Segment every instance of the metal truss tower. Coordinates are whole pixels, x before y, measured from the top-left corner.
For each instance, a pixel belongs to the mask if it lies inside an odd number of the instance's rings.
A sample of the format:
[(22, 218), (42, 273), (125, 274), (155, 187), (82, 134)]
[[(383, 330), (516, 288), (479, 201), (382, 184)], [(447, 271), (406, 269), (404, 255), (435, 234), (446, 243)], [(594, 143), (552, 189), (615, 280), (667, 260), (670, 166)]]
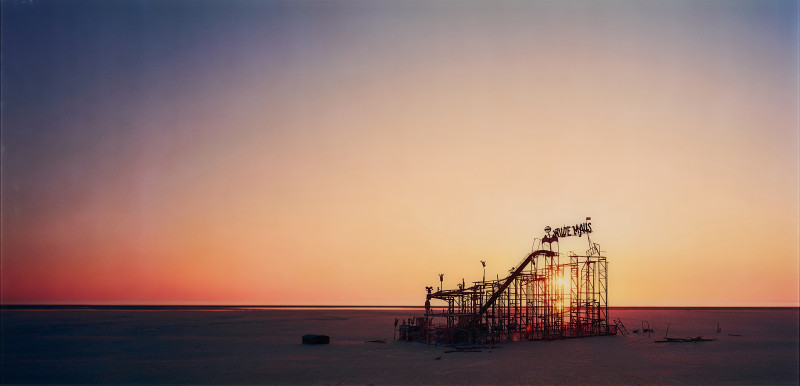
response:
[[(505, 278), (493, 280), (481, 280), (468, 287), (462, 282), (457, 289), (432, 292), (432, 287), (428, 287), (425, 318), (417, 318), (415, 326), (406, 326), (405, 333), (401, 325), (401, 338), (446, 343), (482, 343), (523, 340), (546, 340), (616, 334), (616, 326), (609, 323), (608, 308), (608, 265), (606, 257), (602, 255), (598, 244), (592, 243), (588, 236), (591, 232), (591, 222), (574, 226), (559, 228), (551, 235), (549, 226), (545, 229), (547, 233), (526, 257)], [(584, 255), (568, 253), (568, 261), (562, 263), (558, 243), (560, 238), (571, 236), (580, 236), (585, 233), (589, 242), (589, 248)], [(430, 299), (443, 300), (447, 306), (430, 308)]]

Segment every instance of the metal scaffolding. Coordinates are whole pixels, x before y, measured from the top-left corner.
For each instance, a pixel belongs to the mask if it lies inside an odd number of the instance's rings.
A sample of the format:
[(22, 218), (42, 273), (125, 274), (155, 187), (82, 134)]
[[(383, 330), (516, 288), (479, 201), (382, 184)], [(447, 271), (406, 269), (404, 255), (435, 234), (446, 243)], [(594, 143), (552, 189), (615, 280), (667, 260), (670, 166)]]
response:
[[(455, 289), (447, 290), (440, 288), (434, 293), (432, 287), (427, 287), (426, 311), (424, 317), (415, 318), (400, 328), (400, 338), (446, 344), (459, 343), (474, 344), (523, 340), (544, 340), (616, 334), (616, 325), (609, 323), (607, 299), (608, 295), (607, 260), (596, 243), (592, 243), (589, 237), (592, 225), (588, 222), (571, 227), (558, 228), (551, 234), (550, 227), (545, 228), (546, 236), (534, 242), (534, 249), (503, 279), (474, 281), (468, 288), (463, 281)], [(590, 245), (585, 255), (567, 254), (568, 261), (562, 262), (558, 239), (570, 236), (581, 236), (585, 234)], [(429, 302), (434, 298), (445, 302), (445, 306), (432, 308)]]

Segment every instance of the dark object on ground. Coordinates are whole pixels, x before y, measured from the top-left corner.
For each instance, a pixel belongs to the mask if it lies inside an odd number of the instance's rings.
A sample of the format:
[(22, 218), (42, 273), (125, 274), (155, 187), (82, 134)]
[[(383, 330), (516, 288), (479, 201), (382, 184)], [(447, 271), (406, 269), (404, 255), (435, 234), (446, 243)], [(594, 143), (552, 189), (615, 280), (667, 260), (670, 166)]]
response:
[(689, 337), (685, 338), (670, 338), (666, 337), (662, 340), (654, 341), (654, 343), (670, 343), (689, 342), (712, 341), (717, 340), (713, 338), (704, 338), (699, 336), (694, 338)]
[(366, 342), (368, 343), (386, 343), (386, 340), (382, 339), (378, 340), (370, 340)]
[(482, 349), (498, 349), (503, 347), (493, 346), (495, 345), (489, 344), (491, 345), (457, 345), (447, 346), (453, 349), (444, 352), (446, 353), (463, 352), (482, 352)]
[(309, 335), (304, 335), (302, 338), (302, 343), (305, 344), (329, 344), (330, 340), (329, 336), (325, 335), (307, 334)]

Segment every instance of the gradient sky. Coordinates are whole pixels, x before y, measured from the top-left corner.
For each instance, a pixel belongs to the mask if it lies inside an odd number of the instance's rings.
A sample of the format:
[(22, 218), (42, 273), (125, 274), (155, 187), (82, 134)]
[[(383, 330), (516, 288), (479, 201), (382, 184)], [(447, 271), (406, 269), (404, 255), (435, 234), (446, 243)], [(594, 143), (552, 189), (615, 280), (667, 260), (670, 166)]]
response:
[[(493, 1), (489, 2), (355, 1), (283, 2), (255, 1), (4, 1), (2, 5), (2, 303), (160, 304), (354, 304), (422, 305), (425, 285), (438, 286), (438, 273), (445, 273), (445, 288), (481, 278), (480, 260), (487, 260), (487, 277), (503, 276), (528, 253), (545, 226), (572, 225), (591, 215), (595, 240), (609, 256), (610, 306), (756, 306), (800, 304), (800, 147), (797, 1)], [(574, 238), (560, 248), (584, 251), (585, 238)]]

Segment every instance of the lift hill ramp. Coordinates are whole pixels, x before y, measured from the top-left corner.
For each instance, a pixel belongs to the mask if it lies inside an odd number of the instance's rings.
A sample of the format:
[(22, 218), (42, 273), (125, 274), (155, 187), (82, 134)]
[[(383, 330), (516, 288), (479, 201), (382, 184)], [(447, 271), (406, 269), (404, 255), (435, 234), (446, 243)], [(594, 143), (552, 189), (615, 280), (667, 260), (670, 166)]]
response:
[(475, 317), (476, 319), (480, 319), (509, 286), (524, 270), (532, 261), (535, 258), (542, 255), (549, 257), (555, 256), (556, 252), (545, 250), (537, 250), (528, 255), (517, 267), (510, 276), (508, 276), (505, 280), (480, 309), (478, 313)]

